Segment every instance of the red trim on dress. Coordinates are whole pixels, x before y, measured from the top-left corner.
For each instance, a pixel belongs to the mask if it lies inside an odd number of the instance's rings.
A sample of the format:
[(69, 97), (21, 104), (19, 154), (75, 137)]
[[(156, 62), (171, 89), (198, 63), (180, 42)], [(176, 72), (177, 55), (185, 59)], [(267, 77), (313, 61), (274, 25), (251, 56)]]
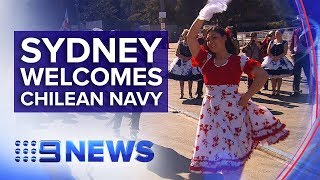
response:
[[(259, 142), (265, 139), (278, 133), (284, 129), (286, 125), (284, 123), (281, 127), (275, 130), (271, 133), (257, 138), (252, 138), (253, 140), (253, 142), (250, 150), (244, 157), (236, 159), (223, 159), (216, 161), (201, 161), (204, 162), (208, 162), (214, 164), (216, 164), (222, 161), (227, 161), (231, 163), (238, 162), (240, 162), (240, 165), (235, 166), (229, 165), (231, 166), (222, 166), (216, 165), (218, 166), (217, 168), (197, 167), (191, 166), (189, 167), (190, 171), (195, 172), (204, 173), (202, 172), (212, 173), (216, 173), (222, 170), (225, 171), (234, 171), (243, 166), (248, 159), (250, 159), (252, 153), (254, 149), (258, 146)], [(285, 134), (278, 138), (276, 142), (275, 142), (271, 144), (275, 144), (279, 142), (280, 141), (284, 140), (288, 137), (289, 133), (289, 131), (288, 130)], [(192, 162), (197, 162), (196, 160), (192, 159)], [(264, 130), (266, 129), (261, 129)]]

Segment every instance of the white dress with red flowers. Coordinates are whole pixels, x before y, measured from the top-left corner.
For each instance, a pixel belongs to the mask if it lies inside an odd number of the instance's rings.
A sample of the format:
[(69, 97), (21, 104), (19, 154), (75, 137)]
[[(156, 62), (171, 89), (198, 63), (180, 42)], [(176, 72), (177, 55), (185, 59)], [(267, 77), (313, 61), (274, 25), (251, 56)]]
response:
[(194, 151), (190, 167), (190, 171), (198, 173), (215, 173), (235, 170), (243, 166), (245, 162), (250, 156), (253, 150), (259, 143), (259, 141), (265, 140), (270, 144), (275, 143), (287, 137), (289, 132), (281, 122), (276, 118), (272, 114), (266, 107), (260, 106), (255, 104), (250, 100), (246, 109), (238, 105), (241, 96), (238, 92), (238, 86), (242, 72), (249, 74), (255, 66), (260, 66), (260, 63), (254, 60), (234, 55), (230, 56), (226, 64), (219, 67), (214, 64), (214, 60), (202, 46), (197, 57), (193, 58), (192, 62), (194, 66), (201, 67), (206, 87), (206, 95), (203, 101), (196, 136)]

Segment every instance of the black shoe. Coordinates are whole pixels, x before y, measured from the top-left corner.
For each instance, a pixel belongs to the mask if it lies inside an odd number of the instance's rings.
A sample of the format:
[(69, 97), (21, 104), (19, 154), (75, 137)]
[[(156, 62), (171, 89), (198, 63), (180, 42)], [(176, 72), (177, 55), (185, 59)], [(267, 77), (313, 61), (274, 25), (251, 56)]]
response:
[(301, 95), (301, 93), (299, 92), (294, 92), (290, 94), (291, 97), (295, 97)]

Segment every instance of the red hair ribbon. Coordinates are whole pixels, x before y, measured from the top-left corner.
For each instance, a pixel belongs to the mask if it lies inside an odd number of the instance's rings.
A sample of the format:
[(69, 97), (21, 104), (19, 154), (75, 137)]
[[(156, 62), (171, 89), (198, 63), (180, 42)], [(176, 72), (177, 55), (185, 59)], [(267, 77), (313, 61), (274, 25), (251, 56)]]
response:
[(225, 30), (227, 36), (230, 37), (231, 37), (232, 31), (231, 33), (231, 29), (227, 28)]

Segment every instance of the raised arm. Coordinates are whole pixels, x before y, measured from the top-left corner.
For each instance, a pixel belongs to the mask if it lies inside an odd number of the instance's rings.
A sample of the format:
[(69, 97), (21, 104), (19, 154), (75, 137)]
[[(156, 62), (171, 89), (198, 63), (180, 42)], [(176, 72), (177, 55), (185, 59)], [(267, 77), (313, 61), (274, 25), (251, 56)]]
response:
[(190, 29), (189, 28), (189, 33), (187, 35), (187, 43), (188, 41), (189, 48), (193, 57), (196, 57), (198, 55), (200, 48), (199, 41), (198, 43), (197, 36), (204, 23), (204, 20), (201, 20), (197, 18), (193, 23)]
[(193, 57), (195, 57), (198, 55), (200, 48), (200, 46), (197, 40), (197, 36), (200, 30), (204, 23), (204, 21), (208, 21), (212, 18), (213, 14), (222, 12), (226, 10), (228, 3), (232, 0), (209, 0), (203, 9), (199, 12), (199, 16), (197, 18), (193, 23), (191, 27), (187, 36), (187, 41), (189, 45), (189, 47)]

